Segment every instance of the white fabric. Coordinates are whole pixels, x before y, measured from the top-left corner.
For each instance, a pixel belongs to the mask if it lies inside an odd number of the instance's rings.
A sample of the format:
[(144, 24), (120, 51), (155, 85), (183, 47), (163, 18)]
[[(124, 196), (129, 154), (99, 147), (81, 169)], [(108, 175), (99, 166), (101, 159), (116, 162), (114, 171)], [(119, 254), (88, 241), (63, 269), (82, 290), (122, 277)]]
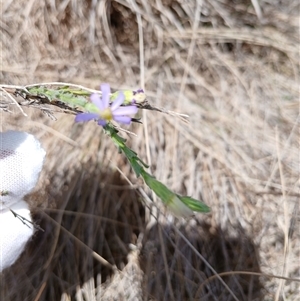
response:
[[(27, 242), (34, 233), (34, 226), (30, 223), (31, 219), (30, 211), (27, 204), (22, 198), (31, 191), (35, 186), (44, 161), (45, 151), (41, 148), (40, 143), (33, 136), (25, 132), (9, 131), (0, 134), (0, 272), (11, 265), (16, 261), (23, 251)], [(18, 214), (17, 218), (11, 211), (11, 210)]]
[[(0, 273), (4, 269), (12, 265), (19, 257), (25, 248), (26, 244), (34, 233), (34, 226), (30, 223), (31, 219), (30, 212), (28, 208), (28, 204), (22, 200), (14, 204), (9, 208), (19, 215), (15, 217), (12, 212), (8, 209), (1, 211), (0, 216), (1, 220), (0, 221), (0, 253)], [(19, 218), (26, 218), (26, 220), (23, 220)]]

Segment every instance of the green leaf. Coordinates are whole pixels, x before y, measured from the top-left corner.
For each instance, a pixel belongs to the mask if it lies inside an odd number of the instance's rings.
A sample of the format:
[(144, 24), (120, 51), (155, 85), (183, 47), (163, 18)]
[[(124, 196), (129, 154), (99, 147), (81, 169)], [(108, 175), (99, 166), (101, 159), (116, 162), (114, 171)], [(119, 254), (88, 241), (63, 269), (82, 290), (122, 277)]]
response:
[(210, 212), (210, 208), (205, 204), (202, 202), (190, 197), (186, 196), (179, 196), (178, 194), (178, 198), (187, 206), (192, 210), (198, 212), (206, 212), (204, 213)]
[(114, 143), (124, 154), (128, 160), (137, 176), (137, 177), (142, 176), (146, 184), (162, 201), (175, 215), (187, 217), (192, 215), (193, 211), (202, 212), (208, 212), (211, 210), (205, 204), (190, 197), (184, 196), (180, 196), (173, 192), (165, 185), (159, 181), (144, 169), (149, 167), (138, 157), (136, 152), (135, 152), (129, 148), (125, 145), (126, 140), (118, 135), (118, 131), (110, 124), (108, 124), (103, 128), (106, 132), (112, 139)]

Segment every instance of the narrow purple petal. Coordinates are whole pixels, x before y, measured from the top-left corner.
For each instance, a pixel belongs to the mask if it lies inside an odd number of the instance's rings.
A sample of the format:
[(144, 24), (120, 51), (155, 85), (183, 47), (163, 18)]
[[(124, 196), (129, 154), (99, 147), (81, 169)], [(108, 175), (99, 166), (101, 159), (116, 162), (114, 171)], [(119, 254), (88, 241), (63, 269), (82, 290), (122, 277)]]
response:
[(98, 119), (100, 117), (97, 114), (93, 113), (79, 113), (81, 114), (77, 114), (75, 118), (75, 122), (84, 122), (89, 121), (94, 119)]
[(98, 109), (102, 111), (103, 109), (104, 111), (104, 105), (102, 100), (98, 94), (96, 93), (92, 93), (94, 94), (91, 94), (90, 98), (94, 105), (95, 104), (98, 108)]
[(126, 124), (130, 124), (131, 122), (131, 118), (127, 116), (114, 116), (113, 119), (118, 122), (121, 123)]
[(107, 124), (106, 120), (102, 119), (99, 119), (98, 121), (98, 125), (105, 126)]
[(111, 105), (111, 110), (113, 111), (117, 109), (122, 103), (123, 105), (123, 103), (125, 99), (123, 92), (120, 91), (118, 94), (118, 95), (116, 99)]
[(100, 89), (101, 87), (102, 95), (102, 100), (104, 108), (104, 109), (109, 107), (110, 92), (111, 92), (109, 84), (105, 83), (103, 84), (101, 84)]
[(137, 106), (123, 106), (125, 107), (120, 107), (114, 110), (113, 112), (113, 116), (129, 115), (133, 115), (137, 113), (138, 109)]

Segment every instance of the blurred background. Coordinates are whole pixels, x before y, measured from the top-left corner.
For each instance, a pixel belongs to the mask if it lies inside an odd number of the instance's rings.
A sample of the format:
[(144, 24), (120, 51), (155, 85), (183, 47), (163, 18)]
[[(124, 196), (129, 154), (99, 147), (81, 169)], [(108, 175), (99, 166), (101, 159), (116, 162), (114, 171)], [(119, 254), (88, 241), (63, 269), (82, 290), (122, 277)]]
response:
[[(189, 115), (189, 123), (184, 123), (178, 118), (153, 111), (141, 112), (143, 124), (129, 127), (137, 136), (122, 134), (142, 159), (151, 165), (151, 171), (158, 179), (177, 192), (202, 200), (211, 207), (211, 214), (198, 214), (187, 220), (178, 220), (162, 209), (161, 216), (149, 218), (149, 210), (137, 189), (142, 187), (151, 199), (151, 194), (135, 176), (123, 157), (95, 123), (74, 124), (74, 116), (56, 113), (54, 121), (40, 111), (23, 107), (28, 117), (23, 116), (17, 107), (10, 112), (0, 111), (1, 131), (12, 129), (30, 132), (40, 140), (48, 155), (37, 189), (28, 198), (36, 221), (45, 231), (38, 231), (17, 263), (0, 276), (1, 300), (254, 300), (297, 300), (299, 292), (299, 179), (299, 1), (239, 0), (190, 1), (186, 0), (72, 0), (20, 1), (2, 0), (0, 4), (1, 14), (1, 50), (0, 75), (2, 84), (21, 85), (50, 82), (69, 82), (96, 89), (105, 81), (115, 90), (145, 88), (148, 101), (154, 106)], [(143, 60), (140, 68), (140, 43), (144, 46)], [(142, 27), (143, 39), (139, 32)]]

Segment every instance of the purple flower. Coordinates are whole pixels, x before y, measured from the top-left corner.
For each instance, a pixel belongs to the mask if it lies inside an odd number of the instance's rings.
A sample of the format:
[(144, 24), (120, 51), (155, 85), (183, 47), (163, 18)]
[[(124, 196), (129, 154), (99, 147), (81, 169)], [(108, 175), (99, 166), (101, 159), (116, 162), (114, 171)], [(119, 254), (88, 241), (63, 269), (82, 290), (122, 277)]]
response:
[(83, 113), (78, 114), (75, 119), (75, 122), (84, 122), (92, 120), (97, 120), (99, 125), (104, 126), (110, 121), (114, 120), (120, 123), (126, 124), (130, 124), (132, 118), (126, 115), (133, 115), (137, 113), (138, 109), (136, 105), (125, 106), (121, 106), (125, 99), (123, 92), (119, 93), (117, 98), (111, 104), (109, 103), (110, 99), (110, 94), (111, 92), (109, 84), (101, 84), (102, 97), (95, 93), (90, 96), (92, 103), (96, 106), (96, 110), (93, 110), (93, 112)]

